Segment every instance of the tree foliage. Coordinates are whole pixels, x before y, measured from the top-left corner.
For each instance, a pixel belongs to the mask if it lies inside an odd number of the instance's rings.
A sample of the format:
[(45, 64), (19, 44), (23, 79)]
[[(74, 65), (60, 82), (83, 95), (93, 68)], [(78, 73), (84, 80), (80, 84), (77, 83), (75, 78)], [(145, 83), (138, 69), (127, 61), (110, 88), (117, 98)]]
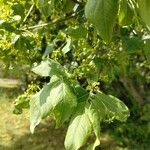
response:
[[(0, 54), (1, 60), (5, 63), (4, 67), (16, 67), (16, 65), (27, 65), (32, 66), (32, 71), (43, 78), (48, 77), (50, 80), (38, 91), (26, 95), (27, 101), (19, 98), (16, 103), (16, 108), (22, 109), (29, 105), (30, 107), (30, 120), (31, 124), (30, 129), (33, 134), (34, 128), (39, 124), (42, 119), (48, 116), (52, 116), (56, 121), (56, 126), (59, 127), (65, 122), (70, 122), (66, 136), (65, 143), (66, 150), (76, 150), (83, 146), (89, 137), (94, 133), (96, 138), (95, 142), (88, 148), (93, 149), (100, 144), (100, 125), (103, 121), (116, 119), (121, 121), (125, 121), (129, 115), (129, 111), (126, 105), (120, 100), (115, 97), (104, 93), (108, 93), (121, 97), (120, 89), (116, 87), (112, 89), (114, 81), (120, 82), (115, 85), (122, 84), (132, 99), (142, 106), (148, 101), (143, 95), (147, 95), (147, 86), (150, 82), (149, 65), (150, 60), (149, 39), (149, 29), (150, 23), (149, 19), (150, 11), (150, 4), (148, 0), (66, 0), (25, 0), (12, 0), (0, 0), (1, 7), (0, 10), (1, 14), (0, 23)], [(139, 89), (134, 86), (140, 83)], [(132, 83), (132, 78), (135, 78), (135, 83)], [(28, 105), (24, 105), (24, 101), (26, 104), (28, 100)]]

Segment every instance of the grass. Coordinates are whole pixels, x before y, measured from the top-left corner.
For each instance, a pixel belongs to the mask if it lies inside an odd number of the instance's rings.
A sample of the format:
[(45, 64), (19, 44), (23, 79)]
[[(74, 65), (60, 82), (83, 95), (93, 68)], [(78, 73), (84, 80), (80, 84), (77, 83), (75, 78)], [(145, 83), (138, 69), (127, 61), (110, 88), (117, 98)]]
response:
[(49, 119), (43, 122), (36, 128), (35, 133), (36, 134), (31, 134), (29, 130), (29, 115), (28, 111), (24, 111), (24, 113), (20, 115), (16, 115), (12, 113), (13, 107), (13, 101), (15, 98), (15, 96), (8, 97), (8, 96), (0, 91), (0, 104), (1, 102), (0, 109), (0, 150), (63, 150), (64, 148), (63, 143), (64, 139), (64, 135), (65, 129), (54, 129), (54, 122), (49, 120)]

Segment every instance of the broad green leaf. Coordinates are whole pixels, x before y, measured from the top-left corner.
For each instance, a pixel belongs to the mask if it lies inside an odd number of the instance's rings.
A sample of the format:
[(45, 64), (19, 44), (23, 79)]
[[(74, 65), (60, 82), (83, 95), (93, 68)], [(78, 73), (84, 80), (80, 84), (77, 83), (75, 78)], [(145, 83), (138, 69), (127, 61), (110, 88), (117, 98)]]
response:
[(17, 3), (14, 5), (12, 5), (13, 14), (16, 15), (20, 15), (22, 19), (25, 17), (25, 6), (24, 8), (23, 4)]
[(56, 97), (54, 102), (60, 101), (56, 106), (54, 110), (55, 120), (56, 118), (56, 123), (57, 127), (61, 126), (65, 121), (67, 121), (77, 105), (77, 100), (76, 96), (73, 91), (72, 87), (71, 87), (69, 82), (64, 80), (63, 80), (57, 88), (58, 89), (53, 89), (51, 93), (53, 95), (57, 94), (56, 95)]
[(119, 24), (122, 26), (127, 26), (132, 24), (133, 16), (134, 18), (134, 13), (133, 9), (134, 9), (131, 4), (130, 4), (128, 0), (121, 0), (120, 4), (119, 19)]
[(41, 120), (43, 118), (47, 116), (51, 113), (55, 113), (54, 114), (56, 118), (57, 125), (60, 125), (69, 118), (77, 104), (76, 97), (73, 92), (69, 84), (65, 81), (61, 79), (61, 81), (59, 78), (55, 78), (54, 81), (52, 78), (52, 81), (44, 87), (41, 91), (36, 94), (32, 96), (30, 103), (30, 127), (32, 134), (34, 131), (35, 126), (37, 126)]
[(30, 104), (30, 129), (32, 134), (34, 132), (34, 128), (38, 125), (43, 117), (49, 114), (49, 113), (52, 109), (53, 107), (50, 102), (50, 92), (53, 87), (54, 87), (57, 82), (55, 83), (46, 85), (42, 90), (31, 97)]
[(52, 44), (51, 44), (47, 45), (47, 46), (42, 58), (44, 59), (46, 57), (53, 52), (54, 48), (54, 45)]
[(12, 23), (8, 22), (4, 21), (6, 20), (1, 20), (0, 23), (0, 28), (5, 30), (9, 32), (15, 32), (16, 28), (14, 27)]
[(92, 130), (92, 126), (89, 119), (88, 115), (85, 113), (85, 109), (86, 103), (84, 102), (80, 103), (79, 103), (77, 107), (76, 111), (72, 118), (70, 123), (68, 129), (65, 140), (65, 144), (66, 150), (77, 150), (86, 143), (87, 138), (91, 135)]
[(114, 97), (110, 95), (105, 95), (104, 93), (100, 93), (100, 91), (98, 94), (94, 95), (94, 98), (93, 96), (92, 101), (95, 107), (97, 106), (97, 108), (99, 112), (101, 117), (105, 117), (105, 115), (113, 115), (116, 119), (121, 121), (125, 121), (129, 115), (129, 111), (126, 105), (121, 101), (115, 97)]
[(150, 38), (148, 41), (147, 39), (144, 47), (145, 54), (148, 62), (150, 63)]
[(83, 88), (79, 85), (76, 85), (75, 87), (75, 91), (77, 98), (77, 99), (79, 103), (82, 102), (86, 101), (88, 99), (89, 95), (89, 93)]
[(118, 0), (88, 0), (86, 5), (85, 8), (85, 14), (88, 20), (92, 22), (96, 28), (99, 34), (105, 42), (110, 42), (112, 35), (113, 29), (115, 22), (116, 16), (117, 18), (118, 9), (119, 3), (118, 5)]
[(68, 129), (65, 141), (65, 146), (67, 150), (76, 150), (83, 146), (87, 141), (87, 140), (90, 136), (92, 132), (94, 132), (96, 137), (96, 139), (95, 141), (90, 147), (91, 150), (95, 150), (93, 149), (100, 144), (100, 123), (101, 119), (99, 114), (97, 110), (97, 108), (95, 108), (93, 104), (91, 104), (86, 101), (79, 103), (78, 105), (75, 113), (74, 116), (73, 116)]
[(150, 30), (150, 0), (138, 0), (139, 10), (140, 15), (144, 22), (148, 27)]
[(66, 13), (68, 13), (72, 11), (74, 7), (75, 3), (74, 1), (68, 0), (64, 0), (64, 6), (63, 11)]
[(63, 47), (62, 51), (64, 55), (67, 53), (71, 50), (71, 46), (72, 42), (70, 38), (68, 38), (67, 41), (66, 45)]
[(102, 118), (100, 118), (99, 111), (98, 113), (97, 107), (96, 107), (92, 104), (88, 107), (89, 108), (84, 111), (86, 112), (88, 116), (92, 126), (92, 131), (93, 129), (96, 138), (95, 142), (88, 147), (88, 150), (94, 150), (96, 146), (100, 145), (100, 122)]
[(87, 32), (86, 28), (83, 26), (76, 26), (74, 27), (70, 27), (67, 29), (67, 33), (70, 34), (68, 35), (75, 39), (86, 38)]
[(94, 95), (90, 97), (91, 101), (92, 101), (93, 107), (95, 107), (99, 113), (101, 118), (104, 118), (106, 116), (107, 112), (107, 108), (104, 103), (100, 100), (99, 99), (96, 95)]
[(52, 7), (53, 5), (53, 0), (35, 0), (36, 5), (37, 7), (44, 16), (46, 17), (50, 16)]
[(40, 65), (37, 66), (32, 69), (32, 71), (38, 75), (46, 77), (47, 76), (51, 76), (55, 75), (61, 77), (61, 76), (65, 76), (65, 72), (63, 67), (57, 62), (49, 59), (45, 59), (47, 60), (43, 60)]
[(124, 38), (122, 42), (123, 49), (127, 51), (129, 53), (134, 53), (138, 52), (138, 51), (143, 49), (144, 45), (144, 43), (142, 39), (138, 37), (134, 37), (130, 38)]

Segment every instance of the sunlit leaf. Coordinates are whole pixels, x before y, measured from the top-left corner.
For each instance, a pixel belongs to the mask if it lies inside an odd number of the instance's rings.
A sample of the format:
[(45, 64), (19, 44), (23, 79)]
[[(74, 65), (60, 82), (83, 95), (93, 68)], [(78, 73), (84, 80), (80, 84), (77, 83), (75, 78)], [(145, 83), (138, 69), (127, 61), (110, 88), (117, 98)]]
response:
[(92, 98), (92, 102), (99, 112), (99, 113), (101, 117), (105, 117), (105, 116), (110, 114), (111, 115), (112, 115), (117, 119), (121, 121), (125, 121), (129, 115), (129, 111), (126, 105), (121, 101), (115, 97), (114, 97), (110, 95), (106, 95), (103, 93), (99, 93), (95, 95)]
[(32, 97), (30, 103), (30, 120), (31, 122), (30, 127), (32, 134), (36, 125), (37, 126), (41, 120), (43, 118), (49, 115), (50, 111), (52, 113), (53, 111), (56, 116), (57, 125), (60, 125), (69, 118), (77, 104), (76, 97), (71, 89), (70, 85), (65, 81), (61, 79), (57, 78), (55, 78), (53, 82), (51, 82), (48, 84), (40, 91), (34, 95)]
[(122, 26), (126, 26), (131, 25), (133, 20), (134, 14), (134, 10), (132, 9), (134, 9), (131, 4), (130, 4), (128, 0), (121, 0), (120, 4), (119, 19), (119, 24)]
[(80, 103), (79, 104), (77, 107), (76, 112), (73, 116), (69, 125), (65, 140), (65, 144), (66, 150), (76, 150), (85, 144), (87, 139), (90, 135), (92, 131), (92, 126), (89, 119), (87, 114), (85, 112), (85, 107), (86, 103), (84, 102)]
[(150, 1), (148, 0), (138, 0), (139, 10), (140, 15), (144, 22), (148, 27), (150, 30), (150, 16), (149, 18), (150, 14)]
[(47, 60), (44, 60), (40, 63), (41, 64), (37, 66), (32, 69), (32, 71), (38, 75), (43, 76), (54, 76), (52, 75), (61, 76), (65, 76), (65, 72), (63, 67), (57, 62), (49, 59), (45, 59)]
[(68, 53), (71, 49), (71, 39), (69, 38), (68, 37), (66, 45), (64, 46), (62, 50), (63, 54), (64, 54)]

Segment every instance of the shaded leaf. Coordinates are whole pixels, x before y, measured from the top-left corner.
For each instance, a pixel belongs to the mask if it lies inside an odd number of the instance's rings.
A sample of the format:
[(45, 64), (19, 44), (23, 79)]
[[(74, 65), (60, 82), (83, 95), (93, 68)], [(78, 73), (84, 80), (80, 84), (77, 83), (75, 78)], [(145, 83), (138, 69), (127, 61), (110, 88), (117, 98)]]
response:
[(88, 20), (92, 22), (96, 28), (99, 34), (105, 42), (110, 42), (112, 35), (113, 29), (115, 22), (116, 16), (117, 18), (118, 9), (119, 3), (118, 5), (118, 0), (88, 0), (86, 5), (85, 8), (85, 14)]
[(87, 32), (86, 28), (82, 26), (77, 26), (75, 27), (71, 27), (67, 29), (67, 33), (73, 38), (75, 39), (86, 38)]
[(123, 49), (127, 51), (129, 53), (134, 53), (138, 51), (143, 49), (144, 46), (144, 42), (141, 38), (137, 37), (133, 37), (131, 38), (124, 38), (122, 42)]
[(50, 16), (52, 7), (53, 6), (53, 2), (52, 1), (54, 0), (35, 0), (36, 5), (37, 7), (44, 16), (46, 17)]
[(89, 93), (83, 88), (79, 85), (76, 85), (75, 87), (75, 91), (77, 98), (77, 99), (79, 103), (82, 102), (86, 101), (88, 99), (89, 95)]
[(144, 51), (148, 62), (150, 63), (150, 40), (146, 40), (145, 46), (144, 47)]

